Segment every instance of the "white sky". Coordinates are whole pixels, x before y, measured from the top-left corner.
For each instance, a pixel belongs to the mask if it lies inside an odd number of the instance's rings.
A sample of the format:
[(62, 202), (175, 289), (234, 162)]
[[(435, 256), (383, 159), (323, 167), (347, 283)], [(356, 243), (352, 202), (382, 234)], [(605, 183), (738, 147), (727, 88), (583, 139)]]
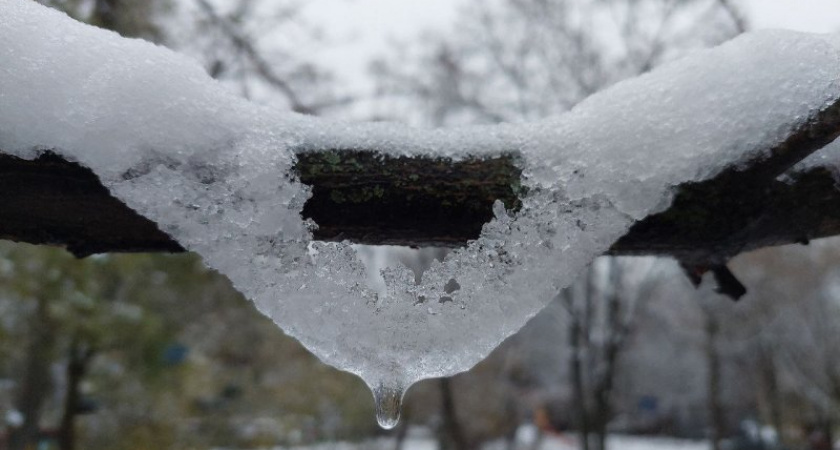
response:
[(314, 0), (307, 6), (312, 22), (322, 27), (327, 31), (330, 40), (328, 48), (316, 55), (316, 59), (327, 67), (335, 69), (341, 78), (353, 83), (359, 83), (366, 79), (368, 63), (371, 58), (386, 51), (389, 42), (408, 40), (426, 29), (445, 28), (455, 17), (456, 7), (460, 0)]
[(737, 2), (745, 6), (744, 10), (747, 14), (754, 28), (781, 28), (814, 32), (829, 32), (840, 31), (840, 0), (742, 0)]
[[(391, 40), (407, 40), (426, 29), (445, 29), (455, 16), (457, 7), (463, 0), (310, 0), (308, 7), (311, 20), (323, 27), (331, 38), (329, 47), (314, 57), (328, 67), (334, 69), (341, 79), (362, 87), (366, 85), (368, 60), (375, 55), (384, 52)], [(782, 28), (815, 32), (825, 32), (840, 31), (840, 0), (735, 0), (746, 14), (752, 28)]]

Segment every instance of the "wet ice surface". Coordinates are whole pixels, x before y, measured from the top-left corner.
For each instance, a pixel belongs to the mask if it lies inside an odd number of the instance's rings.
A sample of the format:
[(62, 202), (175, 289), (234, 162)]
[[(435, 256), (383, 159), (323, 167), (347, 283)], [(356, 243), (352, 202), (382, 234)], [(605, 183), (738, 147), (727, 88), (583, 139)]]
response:
[[(598, 255), (604, 252), (633, 222), (667, 206), (672, 185), (706, 178), (733, 164), (747, 163), (839, 96), (836, 37), (775, 31), (749, 34), (713, 50), (699, 52), (646, 75), (615, 86), (584, 101), (567, 114), (530, 125), (417, 131), (397, 125), (338, 123), (270, 110), (239, 99), (209, 78), (197, 64), (160, 47), (86, 26), (28, 0), (1, 0), (0, 15), (0, 150), (28, 158), (47, 148), (93, 169), (113, 194), (144, 215), (223, 274), (263, 312), (325, 362), (361, 376), (377, 395), (380, 424), (393, 427), (403, 391), (419, 379), (449, 375), (469, 369), (534, 315)], [(322, 148), (353, 148), (396, 154), (433, 154), (456, 158), (512, 151), (521, 153), (525, 185), (530, 189), (521, 211), (513, 216), (498, 202), (479, 239), (432, 262), (419, 281), (413, 270), (401, 265), (381, 270), (381, 280), (371, 281), (356, 249), (348, 243), (312, 242), (309, 229), (299, 215), (309, 191), (290, 175), (294, 151), (316, 151)]]

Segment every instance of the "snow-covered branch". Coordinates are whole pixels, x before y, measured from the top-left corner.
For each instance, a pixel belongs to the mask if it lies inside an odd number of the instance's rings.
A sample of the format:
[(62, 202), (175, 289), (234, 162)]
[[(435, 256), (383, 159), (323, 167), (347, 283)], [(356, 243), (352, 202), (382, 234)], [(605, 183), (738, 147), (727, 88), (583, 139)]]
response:
[[(301, 180), (312, 187), (312, 197), (304, 204), (303, 215), (318, 224), (313, 237), (326, 241), (348, 240), (356, 243), (419, 246), (459, 246), (478, 237), (482, 226), (492, 218), (493, 201), (500, 200), (510, 209), (518, 209), (523, 190), (515, 153), (456, 161), (444, 158), (384, 156), (375, 151), (353, 150), (301, 151), (295, 169)], [(747, 166), (732, 167), (712, 179), (680, 185), (670, 208), (637, 222), (608, 252), (615, 255), (669, 255), (692, 264), (710, 264), (724, 262), (740, 252), (768, 246), (807, 242), (812, 239), (840, 235), (840, 197), (833, 171), (818, 165), (779, 179), (792, 165), (831, 142), (840, 131), (840, 104), (833, 104), (810, 122), (794, 130), (782, 144), (758, 153), (771, 156), (757, 158)], [(184, 248), (150, 222), (110, 195), (92, 171), (52, 153), (29, 161), (0, 152), (0, 207), (5, 221), (0, 222), (0, 235), (9, 240), (64, 246), (79, 256), (102, 252), (182, 252)]]
[[(594, 94), (563, 115), (528, 124), (420, 131), (393, 124), (341, 123), (272, 110), (248, 102), (227, 91), (191, 61), (165, 49), (83, 25), (27, 0), (0, 1), (0, 104), (0, 235), (19, 240), (66, 245), (77, 252), (192, 249), (287, 331), (326, 362), (363, 377), (383, 405), (397, 405), (404, 389), (417, 380), (466, 371), (525, 323), (600, 254), (669, 254), (699, 273), (746, 249), (840, 233), (833, 178), (820, 162), (790, 174), (791, 168), (834, 139), (840, 129), (840, 41), (837, 37), (784, 32), (748, 33), (715, 49), (700, 52)], [(321, 240), (462, 246), (433, 264), (419, 279), (405, 266), (381, 270), (381, 284), (370, 283), (356, 248)], [(394, 407), (379, 423), (394, 426)]]

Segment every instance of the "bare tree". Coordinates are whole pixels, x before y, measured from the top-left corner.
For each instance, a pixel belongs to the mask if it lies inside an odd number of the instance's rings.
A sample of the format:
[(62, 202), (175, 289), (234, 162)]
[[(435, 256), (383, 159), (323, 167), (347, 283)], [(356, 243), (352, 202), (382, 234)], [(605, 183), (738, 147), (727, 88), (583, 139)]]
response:
[(724, 409), (722, 402), (722, 358), (720, 349), (721, 343), (721, 311), (716, 306), (713, 299), (704, 296), (697, 301), (703, 318), (705, 339), (704, 346), (707, 369), (707, 387), (706, 391), (710, 446), (712, 450), (722, 450), (722, 441), (725, 435), (725, 425), (726, 421)]
[(60, 10), (77, 19), (97, 26), (115, 31), (125, 36), (142, 38), (157, 43), (165, 43), (167, 39), (165, 27), (161, 23), (161, 16), (171, 12), (174, 7), (172, 0), (149, 0), (143, 1), (121, 0), (38, 0), (44, 4)]
[(653, 263), (641, 264), (613, 258), (602, 260), (591, 268), (584, 282), (559, 294), (567, 313), (570, 352), (569, 361), (570, 382), (574, 392), (574, 406), (577, 428), (580, 434), (581, 446), (584, 450), (604, 450), (606, 446), (607, 428), (613, 414), (613, 397), (620, 366), (621, 355), (629, 344), (637, 312), (645, 300), (651, 296), (659, 280), (650, 273)]
[(257, 100), (284, 103), (293, 111), (306, 114), (317, 114), (325, 110), (352, 101), (348, 94), (340, 97), (332, 91), (332, 75), (324, 68), (314, 63), (309, 55), (303, 52), (317, 47), (323, 39), (321, 30), (303, 17), (304, 2), (298, 0), (268, 1), (238, 0), (234, 2), (222, 3), (209, 0), (195, 0), (196, 29), (191, 36), (199, 42), (199, 51), (206, 63), (209, 73), (215, 78), (237, 84), (243, 96)]
[[(133, 1), (129, 0), (43, 0), (42, 3), (63, 11), (78, 20), (115, 31), (125, 36), (141, 38), (170, 46), (199, 58), (213, 77), (237, 86), (244, 97), (286, 105), (293, 111), (308, 114), (316, 114), (326, 109), (341, 105), (352, 100), (346, 95), (340, 98), (333, 93), (331, 75), (328, 70), (314, 63), (306, 51), (317, 47), (323, 41), (321, 29), (303, 19), (304, 2), (297, 0), (268, 1), (238, 0), (227, 2), (208, 0), (195, 0), (191, 2), (174, 2), (170, 0)], [(178, 27), (170, 26), (173, 21)]]
[(373, 65), (382, 98), (379, 114), (427, 124), (516, 122), (543, 117), (567, 110), (582, 99), (622, 79), (640, 74), (688, 49), (705, 46), (728, 39), (740, 31), (744, 21), (728, 3), (704, 0), (584, 1), (552, 0), (494, 0), (468, 2), (461, 12), (454, 31), (446, 37), (427, 35), (417, 44), (400, 46), (392, 56), (381, 59)]
[(834, 429), (840, 422), (840, 328), (836, 319), (840, 311), (840, 304), (835, 293), (836, 283), (828, 283), (825, 289), (789, 311), (785, 320), (777, 324), (777, 331), (782, 331), (784, 339), (779, 358), (785, 376), (791, 382), (790, 386), (811, 404), (811, 423), (806, 424), (815, 431), (824, 434), (826, 442), (833, 442)]
[(725, 323), (731, 355), (726, 360), (729, 365), (740, 365), (743, 376), (755, 380), (756, 408), (762, 412), (766, 423), (772, 424), (781, 444), (793, 444), (802, 437), (788, 430), (812, 429), (829, 438), (838, 419), (838, 401), (837, 366), (840, 356), (837, 351), (840, 330), (832, 319), (838, 312), (836, 299), (837, 273), (835, 268), (840, 256), (836, 249), (836, 241), (826, 241), (807, 246), (793, 246), (755, 252), (740, 258), (735, 267), (754, 289), (737, 307), (718, 312), (718, 318)]
[(14, 403), (16, 409), (22, 415), (23, 420), (20, 426), (13, 428), (9, 436), (9, 449), (14, 450), (23, 450), (28, 448), (36, 442), (40, 433), (40, 429), (43, 406), (46, 401), (51, 387), (50, 366), (51, 353), (55, 341), (55, 337), (51, 330), (53, 325), (48, 312), (47, 299), (43, 297), (38, 297), (36, 312), (31, 319), (33, 328), (36, 332), (31, 336), (27, 348), (27, 355), (21, 384)]

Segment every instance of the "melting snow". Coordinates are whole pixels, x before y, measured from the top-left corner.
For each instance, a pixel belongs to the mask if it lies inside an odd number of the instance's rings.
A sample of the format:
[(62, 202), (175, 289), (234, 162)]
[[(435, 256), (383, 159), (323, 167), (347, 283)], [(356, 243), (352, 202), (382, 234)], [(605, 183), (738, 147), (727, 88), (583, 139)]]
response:
[[(237, 98), (207, 76), (196, 63), (163, 48), (75, 22), (64, 15), (27, 0), (1, 0), (0, 5), (0, 150), (30, 159), (46, 148), (93, 169), (113, 194), (144, 215), (231, 280), (262, 311), (324, 361), (362, 377), (381, 398), (381, 424), (393, 424), (403, 390), (419, 379), (450, 375), (468, 369), (519, 328), (598, 255), (604, 252), (633, 222), (667, 206), (672, 185), (715, 175), (723, 167), (744, 162), (785, 137), (788, 131), (840, 96), (837, 37), (776, 31), (748, 34), (713, 50), (703, 51), (593, 96), (567, 114), (530, 125), (417, 131), (396, 125), (339, 123), (270, 110)], [(512, 216), (497, 204), (494, 220), (484, 227), (481, 238), (433, 263), (418, 285), (413, 272), (404, 267), (383, 270), (384, 288), (370, 283), (357, 252), (349, 243), (315, 243), (299, 214), (309, 191), (289, 174), (295, 152), (328, 147), (363, 149), (402, 154), (436, 154), (454, 157), (516, 150), (523, 155), (524, 184), (531, 189), (520, 212)], [(453, 301), (417, 301), (447, 296)]]

